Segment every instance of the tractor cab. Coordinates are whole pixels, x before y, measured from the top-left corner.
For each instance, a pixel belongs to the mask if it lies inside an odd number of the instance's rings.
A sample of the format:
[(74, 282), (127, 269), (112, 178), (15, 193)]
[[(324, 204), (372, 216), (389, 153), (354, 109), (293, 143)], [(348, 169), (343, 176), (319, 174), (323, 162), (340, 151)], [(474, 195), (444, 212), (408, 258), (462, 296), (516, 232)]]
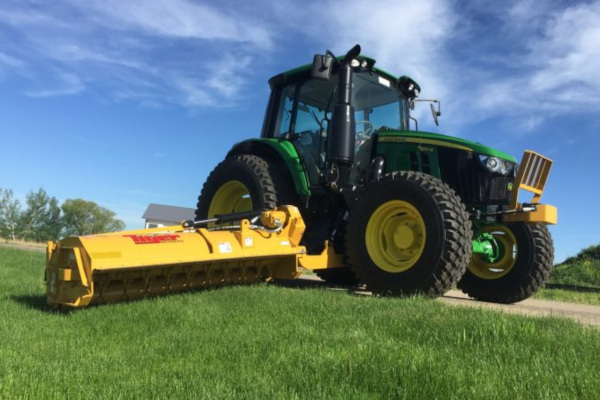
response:
[[(327, 160), (327, 140), (330, 135), (332, 116), (338, 95), (338, 78), (339, 68), (334, 64), (331, 68), (331, 76), (325, 79), (313, 75), (308, 65), (273, 77), (270, 81), (272, 92), (262, 134), (262, 138), (280, 138), (292, 141), (304, 163), (310, 186), (322, 186)], [(359, 183), (363, 180), (369, 166), (372, 142), (371, 137), (379, 132), (389, 130), (404, 131), (409, 129), (409, 106), (412, 98), (404, 85), (411, 79), (404, 77), (399, 80), (384, 72), (373, 68), (374, 60), (360, 56), (356, 58), (358, 66), (353, 67), (353, 82), (350, 93), (354, 110), (354, 160), (350, 171), (351, 183)]]

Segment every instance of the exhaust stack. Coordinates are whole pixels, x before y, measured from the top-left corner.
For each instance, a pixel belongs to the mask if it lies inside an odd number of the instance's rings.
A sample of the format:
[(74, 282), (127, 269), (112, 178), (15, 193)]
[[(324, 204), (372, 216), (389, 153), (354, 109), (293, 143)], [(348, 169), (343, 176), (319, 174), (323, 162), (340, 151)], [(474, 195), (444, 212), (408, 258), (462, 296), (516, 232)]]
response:
[(358, 44), (349, 51), (341, 62), (339, 67), (338, 82), (338, 100), (334, 108), (330, 136), (328, 140), (328, 162), (330, 166), (330, 172), (335, 172), (329, 174), (328, 179), (329, 183), (343, 184), (347, 181), (349, 167), (353, 164), (354, 160), (355, 146), (355, 113), (352, 98), (353, 72), (351, 63), (360, 53), (361, 49)]

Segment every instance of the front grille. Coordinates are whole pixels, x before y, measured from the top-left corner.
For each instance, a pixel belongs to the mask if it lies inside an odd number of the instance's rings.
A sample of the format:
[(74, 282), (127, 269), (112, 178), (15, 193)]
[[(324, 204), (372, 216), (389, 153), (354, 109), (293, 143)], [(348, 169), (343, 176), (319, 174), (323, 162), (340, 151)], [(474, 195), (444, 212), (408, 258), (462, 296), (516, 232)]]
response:
[(505, 176), (492, 173), (485, 169), (477, 159), (476, 153), (449, 148), (439, 147), (438, 152), (441, 176), (442, 180), (450, 186), (460, 196), (464, 203), (472, 205), (479, 204), (491, 205), (489, 204), (508, 205), (510, 196), (509, 184), (514, 181), (513, 175)]

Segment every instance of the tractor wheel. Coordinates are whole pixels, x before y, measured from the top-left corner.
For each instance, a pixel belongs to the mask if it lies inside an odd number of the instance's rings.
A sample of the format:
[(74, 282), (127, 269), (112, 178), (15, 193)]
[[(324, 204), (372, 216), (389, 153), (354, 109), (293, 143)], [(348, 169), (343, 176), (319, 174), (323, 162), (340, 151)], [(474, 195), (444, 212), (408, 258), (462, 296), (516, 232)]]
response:
[(444, 295), (463, 275), (472, 253), (472, 231), (469, 216), (459, 198), (451, 188), (438, 179), (420, 172), (403, 171), (385, 175), (370, 185), (350, 217), (346, 238), (346, 254), (348, 262), (360, 281), (375, 293), (398, 295), (424, 294), (432, 297)]
[(513, 303), (526, 299), (535, 293), (544, 283), (550, 274), (553, 264), (553, 242), (549, 231), (546, 225), (514, 223), (487, 227), (482, 231), (493, 235), (500, 247), (500, 256), (498, 260), (492, 263), (486, 261), (478, 255), (474, 254), (465, 274), (458, 284), (459, 289), (477, 300), (500, 303)]
[(265, 209), (274, 209), (277, 203), (276, 189), (266, 161), (259, 157), (252, 155), (237, 155), (226, 159), (215, 167), (205, 182), (198, 200), (196, 215), (196, 219), (203, 219), (210, 218), (217, 214), (224, 214), (254, 210), (261, 211)]
[(348, 267), (340, 267), (338, 268), (333, 268), (317, 270), (314, 270), (315, 274), (320, 278), (326, 282), (330, 284), (337, 285), (357, 285), (359, 282), (352, 270)]

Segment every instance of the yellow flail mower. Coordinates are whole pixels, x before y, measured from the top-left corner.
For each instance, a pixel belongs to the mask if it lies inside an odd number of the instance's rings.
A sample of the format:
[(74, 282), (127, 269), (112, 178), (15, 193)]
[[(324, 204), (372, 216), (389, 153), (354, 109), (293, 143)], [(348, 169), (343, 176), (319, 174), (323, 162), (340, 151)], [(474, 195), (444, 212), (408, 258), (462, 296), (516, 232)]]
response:
[[(77, 237), (69, 237), (57, 242), (49, 242), (47, 247), (46, 280), (47, 301), (50, 306), (57, 308), (63, 306), (73, 308), (96, 304), (119, 302), (154, 295), (160, 295), (187, 290), (227, 284), (244, 284), (266, 281), (276, 278), (288, 279), (299, 277), (303, 267), (308, 269), (341, 263), (341, 257), (336, 255), (330, 246), (320, 255), (308, 256), (300, 241), (306, 227), (297, 208), (293, 206), (283, 206), (274, 211), (235, 213), (201, 221), (187, 221), (175, 226)], [(206, 226), (227, 223), (210, 228)]]

